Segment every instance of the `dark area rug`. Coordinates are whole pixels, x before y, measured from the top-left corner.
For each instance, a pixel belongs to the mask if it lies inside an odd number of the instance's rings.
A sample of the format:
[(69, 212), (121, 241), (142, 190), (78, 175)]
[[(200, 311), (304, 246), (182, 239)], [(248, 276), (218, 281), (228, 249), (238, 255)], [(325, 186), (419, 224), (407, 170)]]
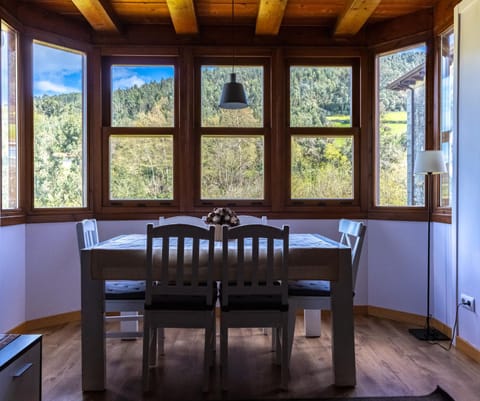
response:
[(281, 401), (455, 401), (449, 394), (439, 387), (437, 387), (431, 394), (420, 396), (387, 396), (365, 397), (355, 397), (351, 398), (347, 397), (332, 398), (290, 399), (284, 399)]
[[(420, 396), (396, 396), (390, 397), (391, 396), (368, 397), (341, 398), (318, 399), (318, 401), (398, 401), (455, 401), (449, 394), (439, 387), (437, 387), (431, 394)], [(296, 401), (302, 401), (301, 399)], [(308, 400), (311, 401), (316, 401), (314, 400)]]

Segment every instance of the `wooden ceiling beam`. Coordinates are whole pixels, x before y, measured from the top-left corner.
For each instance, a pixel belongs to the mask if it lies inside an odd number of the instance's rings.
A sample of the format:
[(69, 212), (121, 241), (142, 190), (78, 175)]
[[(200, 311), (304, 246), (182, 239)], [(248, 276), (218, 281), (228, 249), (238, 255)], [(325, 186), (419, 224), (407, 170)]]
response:
[(334, 36), (352, 36), (358, 33), (381, 2), (381, 0), (350, 0), (343, 11), (338, 18), (334, 31)]
[(259, 8), (256, 21), (256, 35), (277, 35), (279, 31), (284, 14), (286, 6), (288, 0), (260, 0)]
[(94, 30), (107, 33), (119, 33), (121, 30), (121, 24), (118, 22), (115, 14), (106, 0), (71, 0)]
[(193, 0), (166, 0), (167, 5), (174, 28), (177, 34), (198, 34), (198, 27), (196, 15)]

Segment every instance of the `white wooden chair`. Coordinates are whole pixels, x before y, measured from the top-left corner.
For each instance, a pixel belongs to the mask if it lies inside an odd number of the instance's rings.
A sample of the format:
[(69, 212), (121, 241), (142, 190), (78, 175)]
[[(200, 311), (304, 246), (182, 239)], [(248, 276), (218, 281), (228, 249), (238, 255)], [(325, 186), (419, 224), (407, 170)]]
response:
[[(317, 310), (319, 314), (322, 309), (327, 310), (331, 310), (330, 282), (318, 280), (299, 280), (297, 281), (289, 281), (288, 287), (289, 315), (289, 355), (291, 355), (295, 328), (296, 312), (298, 309), (311, 310)], [(359, 263), (366, 227), (363, 223), (345, 219), (339, 220), (339, 232), (341, 235), (340, 242), (350, 247), (352, 254), (352, 281), (354, 290), (358, 271)]]
[[(201, 218), (193, 216), (187, 215), (178, 215), (169, 217), (159, 216), (158, 223), (159, 225), (174, 224), (187, 224), (205, 228), (209, 226), (205, 223), (205, 218)], [(158, 351), (160, 355), (164, 355), (164, 350), (165, 332), (163, 328), (158, 328), (157, 332), (158, 338)]]
[[(236, 215), (239, 219), (240, 225), (251, 224), (261, 224), (266, 225), (268, 224), (268, 220), (267, 216), (263, 216), (259, 217), (251, 215)], [(272, 351), (274, 351), (276, 347), (276, 341), (275, 330), (272, 330), (272, 343), (271, 347)], [(263, 328), (263, 333), (264, 335), (268, 335), (268, 333), (267, 328)]]
[[(277, 332), (277, 360), (281, 365), (281, 388), (288, 389), (288, 295), (287, 291), (288, 271), (289, 227), (285, 225), (281, 228), (259, 224), (247, 225), (232, 227), (223, 226), (223, 238), (222, 277), (220, 293), (221, 299), (221, 315), (220, 319), (221, 331), (221, 373), (222, 389), (226, 390), (228, 381), (228, 328), (255, 327), (270, 327)], [(228, 249), (231, 240), (236, 241), (237, 247)], [(279, 241), (281, 246), (274, 243)]]
[(172, 224), (186, 224), (193, 225), (201, 227), (205, 227), (204, 228), (208, 226), (203, 219), (198, 217), (186, 215), (179, 215), (177, 216), (168, 217), (160, 216), (159, 218), (159, 222), (158, 220), (159, 225)]
[[(155, 227), (148, 223), (147, 230), (146, 282), (146, 291), (144, 321), (143, 363), (143, 389), (147, 392), (150, 388), (150, 367), (157, 361), (156, 349), (154, 341), (155, 329), (164, 328), (205, 328), (204, 369), (203, 391), (208, 391), (209, 383), (209, 372), (214, 363), (214, 356), (216, 336), (215, 323), (215, 304), (217, 296), (217, 289), (216, 284), (213, 280), (214, 246), (214, 227), (204, 227), (186, 224), (166, 224)], [(208, 253), (206, 266), (200, 266), (200, 241), (208, 241)], [(161, 255), (154, 253), (153, 244), (155, 239), (162, 239)], [(205, 269), (206, 277), (201, 276), (200, 271)]]
[(250, 215), (236, 215), (239, 219), (240, 225), (249, 224), (264, 224), (264, 225), (268, 224), (268, 221), (267, 216), (263, 216), (259, 217)]
[[(120, 281), (108, 280), (105, 283), (104, 313), (117, 312), (121, 315), (113, 316), (105, 316), (105, 321), (110, 321), (119, 320), (121, 324), (128, 323), (118, 331), (106, 331), (106, 337), (123, 338), (123, 339), (141, 337), (143, 332), (138, 329), (138, 324), (133, 326), (137, 330), (132, 330), (132, 322), (136, 323), (143, 318), (143, 311), (145, 295), (145, 281), (119, 280)], [(78, 245), (79, 250), (94, 247), (99, 241), (97, 223), (95, 219), (86, 219), (76, 224)], [(129, 328), (131, 331), (126, 331), (125, 326)]]

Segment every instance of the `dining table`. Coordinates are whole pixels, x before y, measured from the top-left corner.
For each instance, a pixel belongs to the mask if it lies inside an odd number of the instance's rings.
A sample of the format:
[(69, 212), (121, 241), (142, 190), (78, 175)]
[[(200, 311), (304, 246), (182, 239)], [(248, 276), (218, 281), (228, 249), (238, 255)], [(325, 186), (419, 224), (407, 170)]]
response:
[[(103, 391), (106, 387), (106, 347), (104, 317), (104, 280), (145, 280), (146, 268), (146, 234), (124, 234), (100, 242), (93, 247), (80, 250), (81, 270), (81, 303), (82, 387), (83, 391)], [(351, 258), (351, 248), (319, 234), (309, 233), (289, 233), (288, 280), (329, 280), (331, 285), (331, 314), (333, 383), (337, 386), (355, 386), (356, 380)], [(215, 245), (214, 270), (214, 279), (221, 281), (222, 249), (222, 242), (218, 241)], [(154, 252), (161, 252), (161, 243), (154, 244)], [(206, 246), (199, 252), (207, 252)]]

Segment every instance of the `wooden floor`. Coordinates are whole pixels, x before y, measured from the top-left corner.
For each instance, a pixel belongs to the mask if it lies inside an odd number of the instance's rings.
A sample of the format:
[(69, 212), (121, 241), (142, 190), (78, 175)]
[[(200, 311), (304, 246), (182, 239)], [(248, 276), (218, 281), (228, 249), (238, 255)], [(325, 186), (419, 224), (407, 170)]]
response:
[(330, 338), (330, 326), (328, 318), (323, 321), (322, 337), (308, 339), (302, 336), (303, 319), (297, 316), (297, 330), (291, 362), (291, 372), (288, 392), (278, 390), (279, 382), (279, 368), (273, 364), (273, 355), (270, 351), (270, 337), (264, 335), (262, 329), (246, 329), (232, 330), (230, 336), (230, 391), (222, 394), (219, 390), (219, 371), (218, 360), (212, 371), (211, 392), (203, 396), (201, 392), (203, 345), (203, 333), (199, 330), (167, 330), (166, 354), (155, 374), (156, 392), (144, 397), (141, 390), (141, 364), (142, 340), (126, 341), (115, 339), (107, 339), (107, 390), (103, 392), (82, 394), (81, 387), (80, 344), (80, 323), (72, 323), (43, 330), (43, 401), (67, 401), (86, 400), (90, 401), (187, 400), (317, 398), (342, 396), (421, 395), (433, 391), (437, 385), (441, 386), (457, 401), (480, 401), (480, 365), (454, 349), (447, 351), (437, 345), (419, 341), (408, 334), (406, 325), (373, 317), (357, 316), (355, 325), (357, 380), (356, 388), (334, 388), (333, 383)]

